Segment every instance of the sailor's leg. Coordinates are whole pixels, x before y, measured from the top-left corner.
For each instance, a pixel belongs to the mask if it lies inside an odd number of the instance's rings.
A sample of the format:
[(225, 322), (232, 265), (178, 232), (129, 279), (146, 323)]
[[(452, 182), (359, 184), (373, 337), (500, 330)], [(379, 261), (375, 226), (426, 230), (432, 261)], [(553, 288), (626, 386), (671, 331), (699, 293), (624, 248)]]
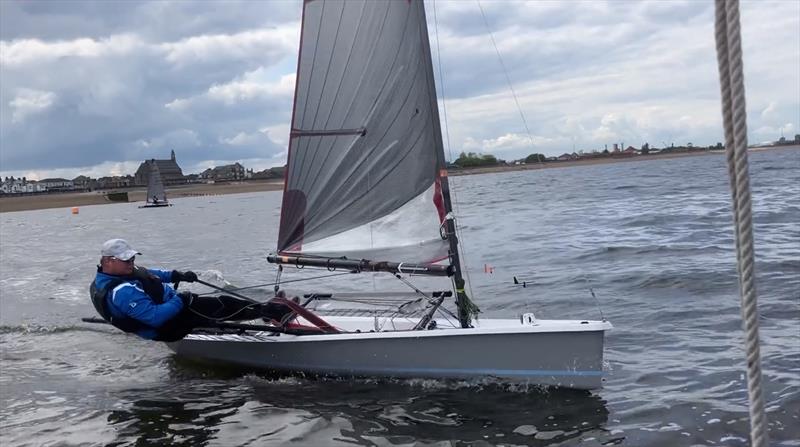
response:
[(193, 312), (213, 320), (224, 321), (236, 321), (257, 319), (261, 317), (260, 303), (253, 303), (249, 301), (235, 297), (226, 295), (213, 296), (198, 296), (194, 295), (189, 303), (189, 309)]
[(236, 297), (225, 295), (213, 296), (199, 296), (195, 295), (185, 301), (190, 312), (212, 320), (223, 321), (238, 321), (262, 319), (280, 322), (287, 314), (291, 313), (291, 309), (282, 304), (270, 302), (264, 303), (255, 303)]

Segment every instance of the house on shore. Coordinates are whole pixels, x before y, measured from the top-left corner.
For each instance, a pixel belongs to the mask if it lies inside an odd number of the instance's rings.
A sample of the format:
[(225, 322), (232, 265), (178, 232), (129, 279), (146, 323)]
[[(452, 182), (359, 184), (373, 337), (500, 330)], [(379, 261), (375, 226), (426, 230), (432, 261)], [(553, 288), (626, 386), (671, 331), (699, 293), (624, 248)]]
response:
[(200, 178), (207, 181), (229, 181), (244, 180), (253, 177), (253, 171), (245, 169), (240, 163), (236, 162), (237, 163), (207, 169), (199, 175)]
[(16, 194), (29, 193), (44, 192), (44, 187), (37, 182), (32, 180), (27, 180), (26, 177), (18, 178), (10, 177), (6, 177), (0, 181), (0, 193), (7, 194)]
[(61, 178), (49, 178), (38, 181), (38, 185), (40, 186), (41, 190), (50, 191), (70, 191), (74, 189), (74, 184), (72, 180)]

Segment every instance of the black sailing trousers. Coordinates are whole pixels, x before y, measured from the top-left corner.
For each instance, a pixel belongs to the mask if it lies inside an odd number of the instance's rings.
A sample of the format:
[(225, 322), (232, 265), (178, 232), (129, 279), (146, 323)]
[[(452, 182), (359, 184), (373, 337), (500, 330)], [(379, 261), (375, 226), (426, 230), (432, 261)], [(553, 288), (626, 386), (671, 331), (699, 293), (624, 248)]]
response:
[(168, 342), (180, 340), (196, 328), (205, 327), (215, 327), (217, 323), (228, 321), (245, 321), (257, 319), (274, 320), (280, 322), (291, 310), (283, 305), (272, 303), (255, 303), (239, 298), (227, 295), (211, 296), (199, 296), (195, 294), (183, 293), (179, 295), (185, 304), (182, 311), (158, 329), (158, 335), (155, 340)]

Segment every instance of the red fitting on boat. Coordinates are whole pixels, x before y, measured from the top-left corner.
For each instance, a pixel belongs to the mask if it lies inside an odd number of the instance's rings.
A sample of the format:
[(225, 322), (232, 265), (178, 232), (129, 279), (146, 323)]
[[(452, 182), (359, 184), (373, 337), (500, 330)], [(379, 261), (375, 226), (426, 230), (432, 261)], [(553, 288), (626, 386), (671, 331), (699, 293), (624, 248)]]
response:
[(290, 308), (293, 312), (309, 321), (325, 333), (340, 333), (341, 331), (328, 323), (323, 319), (309, 310), (295, 302), (281, 297), (276, 297), (270, 300), (271, 302), (284, 305)]

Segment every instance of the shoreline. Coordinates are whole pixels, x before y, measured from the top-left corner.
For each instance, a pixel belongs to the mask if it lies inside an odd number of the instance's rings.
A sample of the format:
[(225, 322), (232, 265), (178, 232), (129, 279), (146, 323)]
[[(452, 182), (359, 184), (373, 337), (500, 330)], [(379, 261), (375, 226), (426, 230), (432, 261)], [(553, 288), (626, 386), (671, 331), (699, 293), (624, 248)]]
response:
[[(70, 192), (0, 198), (0, 213), (57, 208), (66, 208), (93, 205), (145, 202), (147, 188), (143, 186), (130, 188), (85, 192)], [(283, 180), (265, 180), (219, 184), (193, 184), (165, 187), (168, 199), (172, 200), (177, 198), (234, 194), (267, 191), (277, 191), (283, 189)], [(112, 191), (128, 192), (129, 202), (117, 202), (106, 199), (105, 194)]]
[[(129, 203), (144, 202), (146, 194), (146, 186), (115, 190), (69, 193), (58, 193), (22, 196), (0, 197), (0, 213), (58, 208), (67, 208), (94, 205), (127, 203), (108, 201), (104, 194), (111, 191), (127, 191), (129, 198)], [(448, 172), (448, 176), (478, 175), (482, 174), (571, 167), (590, 166), (603, 164), (654, 161), (676, 158), (706, 156), (725, 156), (724, 150), (705, 151), (651, 155), (641, 155), (613, 158), (604, 158), (505, 166), (494, 166), (452, 170)], [(283, 180), (260, 180), (231, 183), (215, 184), (191, 184), (166, 187), (168, 199), (202, 196), (234, 194), (269, 191), (278, 191), (283, 189)], [(750, 148), (749, 152), (784, 149), (800, 149), (800, 146), (776, 146), (778, 147)]]

